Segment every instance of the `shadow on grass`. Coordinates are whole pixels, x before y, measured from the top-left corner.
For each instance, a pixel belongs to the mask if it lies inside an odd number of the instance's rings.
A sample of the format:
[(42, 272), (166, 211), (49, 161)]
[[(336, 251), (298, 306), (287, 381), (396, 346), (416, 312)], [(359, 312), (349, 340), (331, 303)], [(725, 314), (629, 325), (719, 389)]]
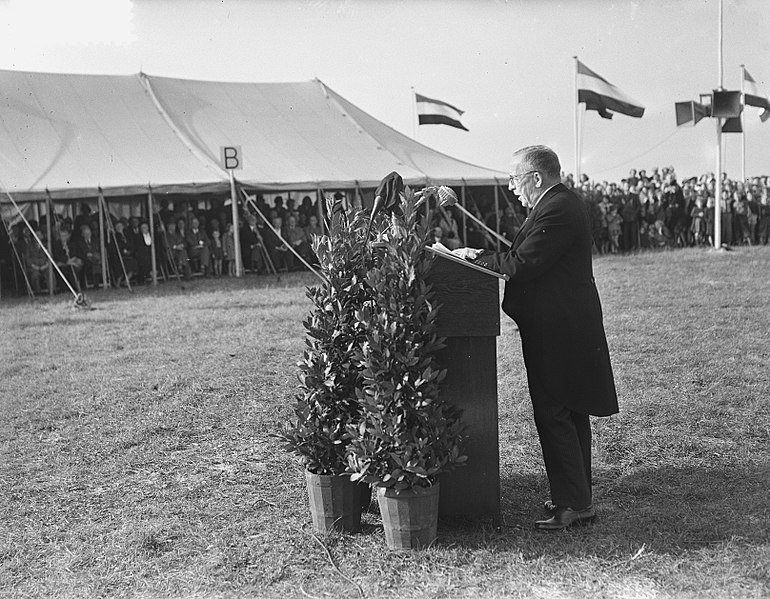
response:
[(645, 468), (616, 478), (608, 471), (598, 472), (595, 490), (596, 524), (555, 533), (542, 533), (534, 530), (533, 521), (543, 518), (542, 502), (547, 496), (547, 485), (544, 477), (530, 474), (508, 476), (502, 480), (502, 527), (489, 522), (472, 522), (455, 519), (441, 520), (438, 544), (474, 549), (485, 548), (490, 550), (519, 552), (525, 555), (551, 555), (583, 557), (590, 555), (611, 559), (632, 553), (644, 545), (647, 551), (676, 554), (732, 542), (748, 545), (765, 545), (770, 537), (770, 500), (767, 493), (767, 482), (770, 478), (770, 465), (725, 463), (699, 466), (665, 466)]

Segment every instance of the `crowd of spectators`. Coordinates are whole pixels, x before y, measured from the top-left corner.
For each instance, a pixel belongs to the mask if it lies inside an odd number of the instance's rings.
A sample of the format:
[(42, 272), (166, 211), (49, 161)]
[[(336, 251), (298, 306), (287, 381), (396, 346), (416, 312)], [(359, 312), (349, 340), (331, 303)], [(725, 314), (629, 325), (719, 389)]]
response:
[[(589, 206), (591, 212), (596, 252), (613, 253), (670, 247), (688, 247), (713, 245), (716, 176), (709, 174), (679, 181), (673, 167), (660, 168), (655, 168), (651, 172), (631, 170), (628, 176), (619, 183), (592, 181), (584, 175), (577, 184), (570, 175), (565, 177), (565, 184), (573, 188)], [(731, 180), (723, 173), (721, 180), (721, 242), (728, 245), (744, 245), (767, 244), (770, 231), (770, 177), (753, 177), (744, 182)]]
[[(52, 226), (52, 257), (73, 288), (81, 289), (101, 285), (104, 260), (110, 285), (145, 284), (151, 280), (153, 253), (160, 278), (218, 277), (235, 275), (235, 237), (230, 210), (221, 202), (207, 210), (194, 210), (183, 201), (172, 211), (166, 202), (154, 216), (155, 234), (151, 233), (149, 220), (137, 217), (108, 219), (104, 232), (100, 231), (98, 217), (85, 202), (74, 219), (57, 217)], [(596, 254), (624, 253), (665, 248), (713, 246), (716, 178), (711, 174), (679, 181), (672, 167), (645, 171), (632, 170), (621, 182), (594, 181), (584, 174), (577, 183), (571, 175), (565, 175), (562, 181), (584, 200), (591, 215)], [(269, 228), (248, 203), (242, 208), (239, 238), (244, 270), (258, 274), (296, 270), (317, 262), (311, 247), (312, 237), (323, 233), (316, 206), (308, 195), (298, 204), (294, 198), (275, 197), (271, 205), (257, 195), (256, 208), (272, 222)], [(728, 179), (723, 173), (722, 182), (721, 240), (726, 245), (767, 244), (770, 237), (770, 177), (754, 177), (745, 182)], [(465, 245), (472, 247), (497, 248), (501, 243), (490, 230), (511, 241), (527, 217), (522, 206), (509, 196), (499, 204), (499, 214), (493, 206), (483, 212), (472, 199), (466, 205), (477, 220), (485, 223), (489, 230), (466, 217), (456, 208), (434, 211), (433, 238), (451, 249)], [(34, 233), (21, 222), (10, 229), (9, 254), (15, 253), (14, 263), (20, 265), (33, 293), (41, 293), (47, 285), (49, 261), (33, 234), (47, 247), (45, 233), (48, 228), (43, 216), (40, 222), (31, 221)], [(102, 256), (100, 239), (104, 235), (106, 256)], [(56, 275), (58, 288), (64, 287)]]
[[(157, 272), (161, 278), (221, 277), (235, 275), (235, 233), (230, 209), (225, 209), (222, 203), (208, 210), (192, 210), (187, 203), (180, 203), (176, 211), (168, 209), (168, 202), (154, 215), (154, 236), (150, 229), (150, 220), (138, 217), (110, 218), (101, 232), (98, 215), (84, 202), (75, 218), (57, 216), (52, 226), (51, 254), (54, 261), (73, 288), (81, 290), (102, 285), (103, 261), (110, 286), (142, 285), (150, 283), (154, 250)], [(257, 207), (271, 222), (272, 229), (248, 205), (241, 214), (240, 245), (245, 271), (261, 274), (269, 272), (286, 272), (304, 267), (297, 254), (309, 265), (316, 261), (311, 246), (312, 237), (322, 232), (316, 207), (306, 195), (298, 207), (293, 199), (276, 198), (271, 207), (259, 196), (256, 201)], [(48, 228), (44, 215), (40, 221), (29, 221), (33, 231), (20, 221), (9, 230), (7, 253), (13, 256), (14, 274), (24, 276), (34, 294), (47, 290), (49, 261), (41, 245), (48, 247), (46, 235)], [(57, 274), (54, 278), (59, 291), (65, 286)], [(102, 256), (100, 239), (103, 233), (106, 256)], [(289, 251), (288, 244), (297, 252)], [(41, 243), (31, 237), (35, 234)]]

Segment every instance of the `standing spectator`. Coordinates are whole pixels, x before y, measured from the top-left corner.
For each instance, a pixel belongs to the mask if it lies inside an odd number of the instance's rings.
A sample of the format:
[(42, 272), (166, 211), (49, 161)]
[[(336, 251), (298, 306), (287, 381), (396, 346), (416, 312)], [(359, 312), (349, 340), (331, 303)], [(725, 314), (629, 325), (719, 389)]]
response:
[(622, 232), (622, 219), (618, 212), (616, 204), (611, 204), (606, 218), (608, 234), (610, 242), (610, 252), (614, 254), (620, 252), (620, 239)]
[(638, 248), (639, 229), (639, 225), (641, 214), (641, 206), (638, 194), (635, 189), (629, 187), (621, 211), (622, 225), (623, 252), (628, 252)]
[(212, 228), (211, 249), (211, 260), (213, 268), (213, 274), (218, 277), (222, 275), (222, 270), (224, 258), (224, 244), (218, 227), (213, 229)]
[(235, 252), (234, 229), (233, 224), (228, 222), (226, 228), (223, 238), (223, 252), (224, 264), (228, 276), (236, 276), (236, 259)]
[(141, 285), (145, 284), (152, 271), (152, 262), (153, 240), (149, 225), (145, 220), (140, 223), (139, 234), (135, 248), (137, 264), (137, 283)]
[(746, 198), (740, 191), (736, 190), (732, 194), (733, 226), (733, 230), (734, 236), (732, 241), (736, 244), (751, 245), (750, 237), (748, 215), (749, 210)]
[(770, 199), (766, 188), (761, 197), (758, 212), (758, 242), (765, 246), (770, 238)]
[(692, 243), (695, 245), (704, 245), (706, 241), (706, 210), (702, 196), (697, 196), (695, 202), (695, 206), (691, 209), (690, 216), (690, 228)]

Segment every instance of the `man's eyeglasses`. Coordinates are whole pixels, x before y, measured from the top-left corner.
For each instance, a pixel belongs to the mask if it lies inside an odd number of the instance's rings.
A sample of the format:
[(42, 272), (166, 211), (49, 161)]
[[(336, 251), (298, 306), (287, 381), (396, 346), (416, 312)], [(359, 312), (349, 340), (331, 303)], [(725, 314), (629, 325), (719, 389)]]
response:
[(526, 176), (534, 173), (539, 171), (534, 170), (521, 174), (517, 175), (513, 175), (509, 177), (509, 185), (518, 185), (519, 182)]

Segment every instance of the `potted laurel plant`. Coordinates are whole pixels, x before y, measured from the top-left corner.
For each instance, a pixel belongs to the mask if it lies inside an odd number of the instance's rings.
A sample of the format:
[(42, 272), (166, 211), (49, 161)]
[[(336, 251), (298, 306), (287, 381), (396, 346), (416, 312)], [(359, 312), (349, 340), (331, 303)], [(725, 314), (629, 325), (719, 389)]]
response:
[(312, 305), (311, 312), (303, 323), (306, 333), (306, 348), (298, 365), (299, 391), (295, 401), (293, 422), (282, 426), (278, 436), (284, 440), (286, 449), (298, 456), (304, 466), (306, 482), (314, 529), (322, 534), (334, 530), (351, 532), (360, 529), (361, 505), (369, 500), (369, 487), (350, 481), (350, 474), (346, 472), (348, 447), (362, 412), (355, 391), (362, 383), (360, 368), (353, 358), (363, 340), (361, 327), (355, 312), (368, 300), (369, 291), (364, 279), (363, 247), (361, 241), (367, 222), (362, 213), (345, 213), (330, 203), (327, 214), (334, 214), (328, 235), (316, 237), (312, 243), (324, 281), (319, 285), (308, 288), (307, 295)]
[(446, 372), (437, 365), (434, 355), (444, 344), (436, 332), (438, 309), (431, 288), (425, 280), (432, 259), (424, 249), (429, 237), (428, 222), (416, 211), (413, 193), (407, 188), (400, 204), (390, 216), (381, 216), (375, 228), (379, 238), (376, 257), (364, 280), (368, 296), (354, 315), (365, 338), (354, 345), (358, 374), (357, 396), (361, 412), (347, 427), (349, 438), (347, 458), (352, 480), (365, 482), (375, 486), (388, 546), (393, 549), (424, 547), (436, 540), (440, 475), (464, 463), (467, 458), (462, 452), (463, 435), (460, 420), (460, 411), (440, 398), (439, 385)]

